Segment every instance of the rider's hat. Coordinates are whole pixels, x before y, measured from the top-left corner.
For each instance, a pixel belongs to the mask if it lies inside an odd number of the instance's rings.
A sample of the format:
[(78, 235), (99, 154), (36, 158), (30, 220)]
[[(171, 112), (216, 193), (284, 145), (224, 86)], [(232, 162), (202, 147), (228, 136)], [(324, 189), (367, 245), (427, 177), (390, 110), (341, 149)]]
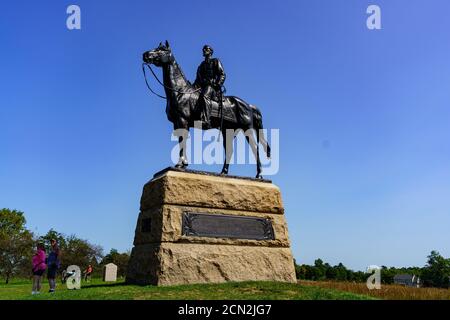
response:
[(203, 48), (203, 50), (209, 49), (213, 55), (214, 51), (212, 47), (208, 45), (204, 45)]

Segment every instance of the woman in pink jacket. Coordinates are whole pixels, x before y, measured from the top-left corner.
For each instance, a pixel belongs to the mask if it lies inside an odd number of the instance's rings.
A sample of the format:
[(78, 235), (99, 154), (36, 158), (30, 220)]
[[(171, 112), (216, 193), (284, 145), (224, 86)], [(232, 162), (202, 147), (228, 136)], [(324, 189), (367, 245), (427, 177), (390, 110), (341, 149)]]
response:
[(45, 248), (43, 244), (38, 242), (37, 246), (37, 250), (35, 254), (32, 259), (33, 269), (32, 268), (33, 276), (33, 283), (32, 294), (39, 294), (40, 292), (42, 280), (42, 276), (46, 269), (47, 268), (46, 263), (46, 257)]

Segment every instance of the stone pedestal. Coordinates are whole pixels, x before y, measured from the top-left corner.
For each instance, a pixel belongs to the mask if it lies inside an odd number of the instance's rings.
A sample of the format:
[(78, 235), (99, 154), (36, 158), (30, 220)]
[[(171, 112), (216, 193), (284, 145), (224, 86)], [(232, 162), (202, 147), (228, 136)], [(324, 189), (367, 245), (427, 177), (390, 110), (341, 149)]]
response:
[(127, 282), (137, 284), (172, 285), (198, 283), (215, 283), (229, 281), (256, 281), (261, 280), (291, 282), (296, 282), (294, 265), (280, 192), (278, 187), (267, 181), (207, 174), (185, 170), (166, 169), (154, 177), (144, 188), (141, 200), (141, 210), (137, 223), (133, 248), (127, 272)]

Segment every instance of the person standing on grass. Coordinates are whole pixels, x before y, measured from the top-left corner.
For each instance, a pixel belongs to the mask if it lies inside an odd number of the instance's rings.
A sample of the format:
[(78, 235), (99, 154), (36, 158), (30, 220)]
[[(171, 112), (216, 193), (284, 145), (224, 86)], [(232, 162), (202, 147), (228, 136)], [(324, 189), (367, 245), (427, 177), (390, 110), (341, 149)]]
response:
[(47, 276), (49, 283), (50, 288), (49, 291), (50, 293), (54, 293), (56, 288), (56, 275), (58, 270), (60, 266), (60, 250), (55, 239), (51, 239), (50, 244), (51, 242), (51, 251), (48, 257), (47, 262), (48, 267)]
[(40, 294), (41, 287), (42, 283), (42, 277), (47, 267), (46, 262), (45, 264), (46, 258), (45, 247), (43, 243), (38, 243), (36, 252), (33, 257), (32, 260), (33, 285), (32, 288), (32, 295), (39, 294)]

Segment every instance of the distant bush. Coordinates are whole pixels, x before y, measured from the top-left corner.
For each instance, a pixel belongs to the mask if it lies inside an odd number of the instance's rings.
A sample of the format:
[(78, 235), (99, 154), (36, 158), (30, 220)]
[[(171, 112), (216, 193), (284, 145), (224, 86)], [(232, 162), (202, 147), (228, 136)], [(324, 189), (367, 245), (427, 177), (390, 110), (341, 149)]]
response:
[(314, 265), (308, 265), (304, 264), (300, 265), (295, 264), (296, 275), (298, 279), (318, 281), (329, 280), (344, 281), (365, 282), (368, 275), (363, 272), (359, 271), (354, 271), (347, 268), (341, 263), (337, 264), (339, 265), (332, 266), (328, 263), (324, 263), (321, 259), (316, 259)]

